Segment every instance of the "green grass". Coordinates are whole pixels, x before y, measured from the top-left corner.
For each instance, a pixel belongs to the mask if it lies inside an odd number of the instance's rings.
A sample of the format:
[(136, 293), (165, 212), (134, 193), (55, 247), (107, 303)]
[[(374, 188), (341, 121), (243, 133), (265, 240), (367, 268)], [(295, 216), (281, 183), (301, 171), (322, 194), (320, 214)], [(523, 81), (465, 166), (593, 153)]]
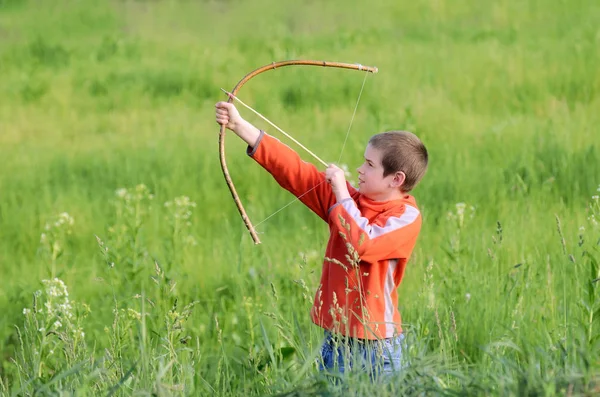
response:
[[(600, 4), (591, 0), (508, 1), (316, 2), (295, 5), (263, 1), (0, 1), (0, 266), (3, 282), (0, 291), (0, 394), (59, 394), (312, 395), (378, 394), (559, 395), (593, 395), (600, 387), (600, 281), (600, 227), (592, 221), (600, 217), (600, 161), (600, 28)], [(430, 169), (415, 193), (424, 217), (423, 229), (399, 292), (411, 364), (388, 386), (373, 385), (358, 374), (337, 387), (318, 374), (312, 364), (323, 334), (307, 317), (318, 280), (328, 228), (298, 202), (259, 226), (263, 245), (254, 246), (235, 209), (219, 168), (213, 104), (247, 72), (273, 61), (297, 58), (331, 60), (377, 66), (381, 72), (368, 78), (341, 162), (357, 168), (369, 136), (388, 129), (408, 129), (419, 135), (430, 150)], [(252, 80), (238, 95), (325, 159), (337, 160), (364, 76), (356, 71), (298, 67), (271, 71)], [(228, 135), (227, 153), (231, 174), (252, 220), (260, 222), (292, 199), (244, 154), (242, 142)], [(63, 297), (46, 293), (44, 281), (56, 276), (66, 284), (72, 308), (53, 314), (34, 310), (63, 303)], [(75, 220), (44, 230), (64, 211)], [(189, 208), (184, 200), (165, 208), (164, 203), (184, 195), (197, 204)], [(458, 224), (456, 203), (466, 203), (464, 221)], [(130, 201), (115, 195), (119, 188), (129, 189)], [(263, 129), (269, 127), (247, 112), (242, 113)]]

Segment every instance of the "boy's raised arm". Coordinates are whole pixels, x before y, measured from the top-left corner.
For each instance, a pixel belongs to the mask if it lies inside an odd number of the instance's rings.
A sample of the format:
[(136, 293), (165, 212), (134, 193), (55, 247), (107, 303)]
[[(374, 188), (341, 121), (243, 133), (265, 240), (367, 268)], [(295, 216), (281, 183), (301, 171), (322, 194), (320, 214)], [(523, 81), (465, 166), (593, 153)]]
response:
[(320, 172), (313, 164), (303, 161), (295, 151), (278, 140), (262, 132), (242, 118), (233, 104), (219, 101), (216, 105), (216, 121), (232, 131), (249, 145), (248, 154), (272, 175), (279, 185), (293, 194), (321, 218), (326, 221), (328, 209), (335, 203), (335, 198), (330, 185), (326, 183), (324, 173)]
[(262, 133), (256, 146), (248, 149), (248, 154), (258, 163), (273, 176), (280, 186), (289, 191), (326, 222), (328, 210), (336, 201), (330, 185), (326, 182), (324, 173), (319, 171), (314, 164), (305, 161), (291, 148), (268, 134)]

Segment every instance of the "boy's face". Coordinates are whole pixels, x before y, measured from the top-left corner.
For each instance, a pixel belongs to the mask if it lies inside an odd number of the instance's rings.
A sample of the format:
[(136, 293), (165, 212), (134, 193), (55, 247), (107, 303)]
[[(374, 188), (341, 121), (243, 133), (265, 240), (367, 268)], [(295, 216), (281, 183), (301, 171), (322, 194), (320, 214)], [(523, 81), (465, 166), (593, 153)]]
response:
[(373, 147), (369, 144), (366, 148), (364, 156), (364, 163), (357, 169), (359, 182), (358, 191), (371, 199), (377, 201), (385, 201), (396, 197), (405, 178), (404, 172), (399, 172), (383, 177), (384, 169), (382, 163), (382, 155), (381, 151)]

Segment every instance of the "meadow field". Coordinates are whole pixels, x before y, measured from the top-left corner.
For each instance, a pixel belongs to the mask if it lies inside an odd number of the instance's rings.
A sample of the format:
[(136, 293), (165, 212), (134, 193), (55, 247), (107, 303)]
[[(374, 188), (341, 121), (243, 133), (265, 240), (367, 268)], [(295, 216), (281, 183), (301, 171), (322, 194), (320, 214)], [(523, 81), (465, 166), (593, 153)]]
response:
[[(248, 396), (273, 395), (489, 395), (493, 396), (590, 395), (600, 393), (600, 4), (594, 0), (502, 0), (491, 2), (460, 0), (281, 2), (261, 0), (151, 1), (0, 0), (0, 395), (173, 395)], [(404, 370), (384, 385), (354, 373), (336, 384), (314, 367), (324, 332), (310, 322), (309, 312), (319, 280), (328, 227), (298, 202), (269, 217), (294, 199), (245, 154), (245, 145), (230, 132), (226, 138), (226, 154), (230, 172), (251, 219), (258, 225), (262, 244), (254, 245), (235, 207), (220, 170), (214, 104), (247, 73), (270, 62), (291, 59), (315, 59), (378, 66), (379, 74), (329, 68), (291, 67), (265, 72), (243, 87), (238, 96), (326, 160), (346, 165), (353, 180), (369, 136), (392, 128), (413, 131), (426, 143), (430, 157), (429, 171), (414, 193), (423, 215), (422, 231), (398, 293), (407, 343)], [(292, 143), (244, 108), (243, 116), (294, 148)], [(361, 96), (346, 144), (346, 135), (360, 92)]]

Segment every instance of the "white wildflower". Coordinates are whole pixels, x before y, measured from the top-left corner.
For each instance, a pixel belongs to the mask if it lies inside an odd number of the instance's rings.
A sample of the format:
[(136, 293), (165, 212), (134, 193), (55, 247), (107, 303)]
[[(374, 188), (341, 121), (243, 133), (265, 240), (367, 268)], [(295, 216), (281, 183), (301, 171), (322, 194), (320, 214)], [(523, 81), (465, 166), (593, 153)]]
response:
[(24, 308), (23, 311), (23, 315), (27, 315), (31, 313), (31, 310), (27, 308)]
[(61, 322), (57, 320), (57, 321), (54, 322), (53, 327), (58, 329), (58, 328), (62, 327), (62, 323)]
[(474, 218), (476, 209), (473, 205), (468, 206), (465, 202), (460, 202), (455, 204), (455, 211), (449, 211), (446, 216), (448, 221), (455, 221), (459, 229), (463, 229), (462, 228), (464, 224), (466, 209), (468, 208), (470, 213), (469, 214), (470, 219)]
[(59, 215), (59, 218), (62, 224), (67, 224), (71, 226), (74, 224), (74, 218), (67, 213), (68, 212), (64, 212)]
[(59, 304), (56, 307), (59, 311), (65, 315), (69, 319), (73, 317), (72, 308), (71, 304), (67, 300), (65, 303)]
[(115, 195), (119, 198), (120, 198), (124, 199), (127, 195), (128, 192), (126, 188), (120, 188), (115, 191)]
[[(191, 218), (192, 214), (192, 209), (196, 207), (196, 203), (190, 200), (189, 196), (181, 196), (176, 198), (172, 201), (168, 201), (164, 203), (165, 208), (169, 208), (174, 207), (171, 211), (171, 216), (176, 219), (181, 219), (187, 221)], [(186, 221), (185, 225), (189, 226), (192, 224)]]
[(465, 297), (467, 301), (468, 302), (469, 302), (471, 298), (471, 294), (470, 293), (466, 293), (465, 296)]
[(141, 318), (141, 313), (138, 312), (133, 309), (129, 308), (128, 307), (127, 312), (130, 318), (138, 320), (142, 319)]
[(49, 280), (42, 280), (42, 282), (45, 286), (45, 294), (48, 298), (43, 305), (45, 307), (47, 315), (57, 316), (61, 319), (65, 319), (69, 320), (74, 317), (73, 308), (69, 300), (67, 287), (63, 281), (57, 278)]
[(46, 285), (46, 292), (49, 296), (54, 297), (68, 297), (68, 293), (67, 288), (64, 282), (57, 278), (50, 280), (42, 280), (42, 283)]
[(139, 193), (145, 193), (149, 190), (148, 189), (145, 184), (141, 183), (143, 184), (138, 184), (135, 188), (136, 192)]

